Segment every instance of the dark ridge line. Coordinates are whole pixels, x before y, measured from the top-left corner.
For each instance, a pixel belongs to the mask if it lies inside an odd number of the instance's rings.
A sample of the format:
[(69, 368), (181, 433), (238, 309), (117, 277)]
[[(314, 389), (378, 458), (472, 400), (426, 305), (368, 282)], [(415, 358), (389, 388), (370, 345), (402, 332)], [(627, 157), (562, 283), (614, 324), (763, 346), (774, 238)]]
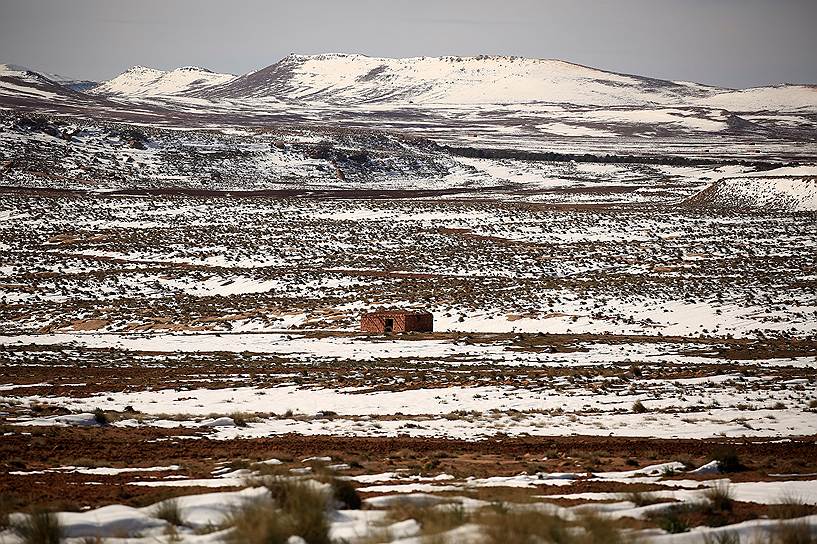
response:
[(301, 198), (368, 199), (374, 200), (385, 199), (420, 198), (464, 194), (507, 189), (503, 186), (481, 187), (460, 187), (437, 189), (269, 189), (243, 190), (191, 188), (170, 187), (162, 188), (127, 188), (111, 190), (99, 190), (35, 187), (8, 186), (0, 185), (0, 193), (88, 196), (104, 197), (109, 196), (166, 196), (211, 197), (260, 198)]
[(469, 158), (502, 159), (510, 159), (551, 162), (570, 162), (615, 163), (665, 165), (678, 166), (711, 166), (734, 165), (751, 167), (768, 170), (785, 166), (800, 166), (799, 162), (782, 160), (776, 161), (771, 160), (757, 161), (734, 159), (711, 159), (699, 157), (688, 157), (668, 155), (664, 156), (615, 155), (575, 154), (567, 153), (530, 151), (518, 149), (484, 148), (445, 146), (440, 146), (451, 155)]

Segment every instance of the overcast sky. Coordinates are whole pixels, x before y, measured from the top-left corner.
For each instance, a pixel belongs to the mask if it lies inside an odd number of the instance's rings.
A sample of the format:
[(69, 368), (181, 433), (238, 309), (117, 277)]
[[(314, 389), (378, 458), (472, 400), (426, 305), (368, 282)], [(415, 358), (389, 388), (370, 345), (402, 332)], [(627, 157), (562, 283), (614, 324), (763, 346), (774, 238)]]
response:
[(817, 0), (312, 0), (222, 0), (0, 0), (0, 62), (21, 64), (37, 70), (96, 80), (107, 79), (135, 64), (165, 69), (194, 64), (221, 72), (242, 73), (274, 63), (288, 53), (346, 52), (389, 57), (496, 54), (562, 59), (607, 70), (734, 87), (743, 87), (788, 82), (817, 84)]

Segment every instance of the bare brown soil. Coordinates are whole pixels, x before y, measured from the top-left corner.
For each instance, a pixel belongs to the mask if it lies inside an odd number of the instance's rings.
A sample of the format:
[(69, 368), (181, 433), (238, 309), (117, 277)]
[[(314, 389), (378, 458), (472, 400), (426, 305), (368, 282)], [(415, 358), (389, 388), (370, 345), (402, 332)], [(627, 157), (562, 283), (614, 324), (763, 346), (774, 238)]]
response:
[[(173, 495), (199, 492), (192, 488), (140, 487), (126, 483), (163, 476), (169, 472), (134, 473), (107, 476), (55, 473), (21, 475), (10, 472), (27, 472), (65, 466), (145, 467), (178, 464), (183, 469), (172, 473), (194, 478), (208, 478), (212, 469), (221, 466), (247, 467), (253, 462), (273, 458), (281, 459), (289, 466), (302, 466), (301, 460), (314, 456), (328, 456), (351, 465), (350, 474), (372, 473), (408, 469), (409, 474), (452, 474), (456, 477), (504, 475), (543, 472), (630, 470), (639, 466), (681, 459), (692, 464), (704, 463), (724, 447), (732, 448), (746, 466), (746, 471), (729, 475), (736, 480), (774, 480), (769, 473), (817, 473), (817, 435), (788, 441), (735, 439), (727, 440), (674, 440), (608, 437), (560, 437), (510, 438), (480, 441), (410, 438), (406, 437), (384, 438), (285, 435), (266, 438), (222, 441), (190, 436), (194, 431), (179, 429), (157, 429), (0, 427), (5, 435), (0, 443), (0, 493), (22, 507), (70, 502), (75, 508), (116, 503), (141, 505)], [(593, 491), (649, 491), (653, 486), (618, 484), (579, 480), (572, 485), (556, 489), (541, 487), (523, 493), (542, 495), (555, 493)], [(89, 485), (88, 482), (99, 482), (112, 485)]]

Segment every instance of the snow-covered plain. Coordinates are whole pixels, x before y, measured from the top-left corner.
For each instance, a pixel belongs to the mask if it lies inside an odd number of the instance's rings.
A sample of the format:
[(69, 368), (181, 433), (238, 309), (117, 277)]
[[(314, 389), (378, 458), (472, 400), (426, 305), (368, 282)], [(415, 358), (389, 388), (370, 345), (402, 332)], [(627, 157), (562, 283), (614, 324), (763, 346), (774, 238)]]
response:
[[(438, 508), (457, 507), (463, 510), (462, 518), (486, 508), (492, 503), (463, 495), (466, 491), (482, 487), (530, 488), (542, 490), (552, 487), (570, 487), (574, 481), (626, 482), (648, 482), (668, 489), (650, 493), (650, 497), (672, 500), (645, 505), (631, 503), (632, 495), (624, 493), (570, 493), (544, 495), (542, 499), (580, 499), (589, 503), (565, 507), (549, 502), (516, 503), (503, 501), (502, 507), (511, 511), (538, 511), (570, 520), (577, 520), (589, 510), (609, 519), (646, 519), (676, 507), (706, 504), (708, 488), (727, 488), (736, 500), (774, 505), (796, 494), (804, 504), (817, 504), (816, 487), (813, 480), (731, 483), (728, 478), (700, 481), (681, 481), (662, 478), (661, 472), (684, 470), (683, 463), (669, 462), (632, 471), (597, 474), (567, 473), (522, 475), (500, 478), (471, 478), (461, 480), (445, 474), (430, 478), (393, 473), (354, 476), (350, 479), (371, 484), (359, 490), (378, 495), (366, 499), (367, 510), (327, 509), (330, 538), (350, 542), (367, 542), (374, 538), (381, 542), (421, 542), (432, 536), (450, 541), (479, 541), (480, 525), (469, 524), (440, 529), (436, 535), (421, 531), (421, 524), (411, 518), (396, 522), (389, 515), (390, 508), (411, 505)], [(244, 507), (269, 497), (269, 491), (261, 485), (263, 478), (253, 471), (243, 469), (244, 480), (239, 491), (210, 492), (169, 499), (183, 523), (175, 526), (161, 517), (162, 503), (136, 508), (119, 505), (111, 505), (82, 512), (61, 512), (56, 515), (65, 536), (70, 543), (85, 538), (127, 538), (128, 542), (230, 542), (232, 528), (228, 525), (232, 515)], [(817, 523), (817, 516), (809, 516), (788, 521), (758, 520), (719, 527), (698, 527), (689, 532), (673, 535), (652, 528), (630, 531), (626, 536), (652, 542), (707, 542), (721, 534), (736, 535), (741, 541), (752, 542), (774, 535), (786, 523), (803, 524), (812, 531)], [(20, 541), (9, 530), (0, 532), (0, 543), (15, 544)], [(235, 478), (231, 472), (211, 478), (213, 488), (220, 481), (229, 482)], [(328, 485), (312, 481), (307, 478), (304, 482), (325, 493)], [(12, 514), (11, 522), (23, 520), (24, 514)], [(374, 482), (386, 480), (392, 483), (378, 484)], [(433, 494), (448, 492), (445, 497)]]

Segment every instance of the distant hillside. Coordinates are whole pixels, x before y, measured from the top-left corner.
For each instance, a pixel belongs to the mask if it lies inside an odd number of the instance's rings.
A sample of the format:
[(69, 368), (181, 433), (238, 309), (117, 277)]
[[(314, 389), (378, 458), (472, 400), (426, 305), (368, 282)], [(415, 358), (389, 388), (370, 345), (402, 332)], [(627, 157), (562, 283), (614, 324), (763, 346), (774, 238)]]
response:
[(691, 83), (680, 83), (607, 72), (562, 61), (493, 56), (465, 57), (426, 57), (395, 59), (342, 54), (300, 55), (293, 54), (270, 66), (201, 92), (201, 96), (216, 98), (270, 98), (282, 100), (305, 100), (338, 103), (398, 102), (424, 104), (490, 104), (539, 102), (590, 105), (621, 105), (670, 104), (714, 95), (716, 89)]
[(811, 166), (786, 167), (745, 176), (720, 179), (685, 202), (688, 206), (703, 207), (746, 208), (783, 211), (817, 211), (817, 167)]
[(193, 93), (215, 85), (223, 84), (235, 78), (233, 75), (216, 73), (206, 69), (192, 66), (179, 68), (169, 71), (165, 71), (139, 66), (134, 66), (113, 79), (109, 80), (90, 90), (91, 94), (108, 95), (118, 95), (134, 97), (179, 95)]

